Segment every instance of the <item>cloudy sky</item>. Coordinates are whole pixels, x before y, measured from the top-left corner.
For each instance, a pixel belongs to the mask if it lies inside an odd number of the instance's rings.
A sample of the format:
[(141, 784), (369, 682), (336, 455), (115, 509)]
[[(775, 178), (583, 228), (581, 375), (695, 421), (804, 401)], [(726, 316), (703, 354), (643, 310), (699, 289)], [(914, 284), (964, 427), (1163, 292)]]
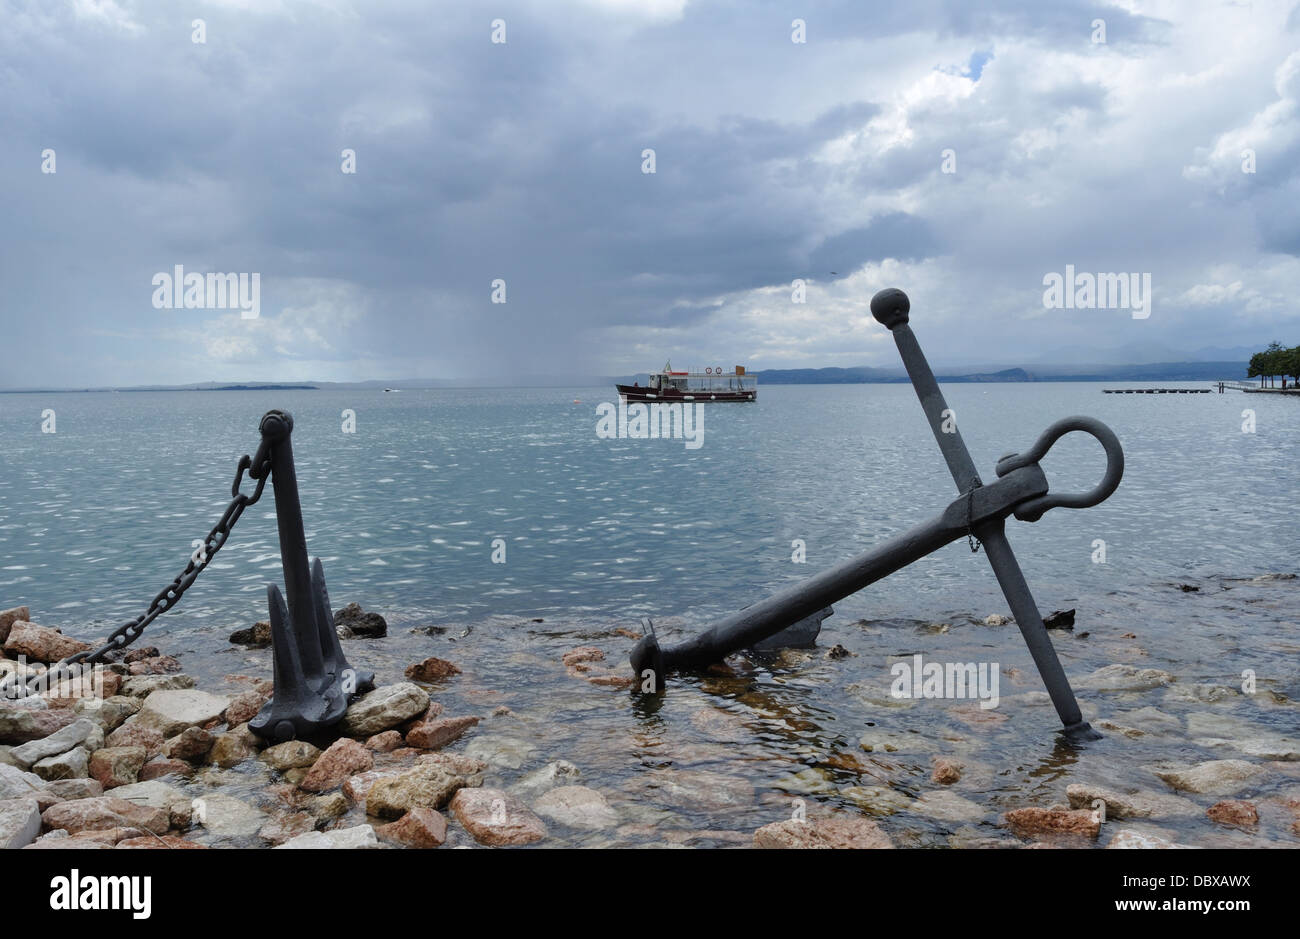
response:
[[(423, 3), (269, 0), (0, 0), (0, 315), (6, 352), (0, 388), (253, 379), (489, 378), (509, 374), (614, 374), (673, 364), (769, 367), (896, 365), (896, 350), (867, 312), (870, 295), (885, 285), (909, 291), (917, 333), (936, 364), (1062, 362), (1150, 350), (1151, 357), (1300, 339), (1300, 7), (1292, 0), (1235, 3), (915, 0), (893, 3), (738, 0), (559, 0)], [(1154, 295), (1147, 320), (1122, 309), (1045, 309), (1043, 277), (1069, 265), (1081, 272), (1150, 273)], [(235, 309), (155, 309), (153, 276), (174, 270), (260, 274), (261, 316), (247, 320)], [(793, 280), (806, 281), (806, 303), (792, 303)], [(506, 303), (491, 302), (495, 279), (505, 281)], [(355, 173), (343, 173), (343, 150), (355, 152)]]

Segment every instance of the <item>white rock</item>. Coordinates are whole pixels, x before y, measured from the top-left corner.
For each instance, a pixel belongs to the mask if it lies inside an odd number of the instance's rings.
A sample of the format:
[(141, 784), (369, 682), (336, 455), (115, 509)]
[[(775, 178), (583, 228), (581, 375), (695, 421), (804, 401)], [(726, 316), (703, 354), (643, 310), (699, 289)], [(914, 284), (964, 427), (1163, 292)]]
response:
[(229, 705), (231, 699), (195, 690), (182, 689), (178, 690), (155, 690), (149, 694), (140, 710), (131, 720), (161, 732), (165, 739), (174, 736), (191, 726), (201, 726), (219, 718)]
[(946, 790), (935, 790), (923, 794), (909, 805), (909, 810), (921, 814), (945, 821), (974, 821), (984, 818), (987, 813), (985, 809), (977, 803)]
[(238, 838), (254, 836), (267, 821), (267, 813), (235, 798), (218, 793), (207, 793), (192, 800), (192, 821), (213, 835), (222, 838)]
[(575, 783), (581, 776), (581, 772), (577, 766), (565, 760), (555, 760), (527, 774), (508, 789), (511, 794), (525, 801), (530, 801), (551, 789)]
[(582, 786), (562, 786), (550, 790), (538, 798), (532, 806), (537, 814), (569, 827), (591, 830), (608, 828), (618, 823), (618, 815), (608, 804), (604, 796), (596, 790)]
[(1229, 795), (1248, 787), (1252, 781), (1265, 772), (1261, 767), (1243, 760), (1214, 760), (1187, 767), (1177, 767), (1153, 770), (1154, 774), (1176, 789), (1200, 794)]
[(0, 800), (31, 798), (46, 787), (46, 782), (36, 775), (13, 766), (0, 763)]
[(33, 799), (18, 799), (0, 800), (0, 849), (15, 849), (23, 847), (35, 840), (41, 829), (41, 816), (37, 802)]
[(1168, 672), (1151, 668), (1141, 669), (1125, 664), (1114, 664), (1098, 669), (1078, 682), (1076, 687), (1096, 691), (1141, 691), (1165, 686), (1175, 682), (1174, 676)]
[(103, 746), (103, 733), (99, 725), (90, 720), (81, 718), (42, 739), (31, 741), (15, 747), (10, 752), (10, 756), (22, 766), (29, 767), (44, 759), (67, 752), (76, 747), (84, 745), (88, 752)]
[(111, 795), (139, 805), (168, 809), (177, 802), (189, 803), (191, 798), (175, 787), (156, 779), (116, 787), (111, 790)]
[(423, 713), (429, 706), (429, 694), (413, 682), (402, 682), (377, 688), (361, 697), (349, 706), (340, 725), (340, 731), (345, 735), (357, 737), (368, 737), (392, 728)]
[(72, 750), (42, 759), (32, 766), (32, 771), (43, 779), (51, 781), (63, 779), (84, 778), (89, 777), (89, 751), (83, 746), (78, 746)]
[(1104, 787), (1085, 784), (1070, 784), (1067, 788), (1067, 796), (1072, 809), (1092, 809), (1094, 802), (1100, 799), (1106, 803), (1106, 816), (1111, 819), (1180, 816), (1200, 816), (1203, 812), (1202, 808), (1191, 800), (1162, 793), (1148, 792), (1121, 793)]
[(1118, 831), (1107, 846), (1108, 849), (1189, 849), (1195, 846), (1176, 843), (1150, 832), (1144, 832), (1134, 829), (1125, 828)]
[(274, 849), (343, 849), (376, 848), (380, 847), (377, 837), (371, 825), (365, 824), (346, 829), (338, 829), (322, 832), (313, 831), (297, 836)]

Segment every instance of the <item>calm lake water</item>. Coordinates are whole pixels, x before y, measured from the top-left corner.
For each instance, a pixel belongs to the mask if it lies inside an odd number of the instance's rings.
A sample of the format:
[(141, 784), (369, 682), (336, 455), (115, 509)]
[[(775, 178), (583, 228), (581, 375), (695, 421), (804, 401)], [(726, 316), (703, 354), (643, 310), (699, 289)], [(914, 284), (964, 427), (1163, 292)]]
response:
[[(560, 831), (550, 843), (725, 843), (790, 815), (791, 799), (876, 815), (898, 845), (937, 845), (1005, 835), (996, 818), (1006, 808), (1062, 802), (1069, 781), (1165, 791), (1151, 764), (1241, 756), (1216, 740), (1257, 732), (1298, 735), (1300, 581), (1253, 577), (1297, 573), (1300, 401), (1256, 394), (1105, 396), (1099, 383), (946, 385), (945, 393), (986, 483), (1000, 454), (1027, 447), (1051, 421), (1080, 413), (1108, 422), (1124, 444), (1128, 468), (1118, 493), (1092, 510), (1055, 510), (1033, 525), (1010, 520), (1007, 531), (1042, 610), (1078, 608), (1076, 629), (1053, 638), (1088, 716), (1116, 719), (1153, 706), (1183, 728), (1130, 738), (1118, 733), (1079, 751), (1065, 746), (1016, 626), (983, 626), (987, 614), (1008, 612), (985, 559), (958, 542), (836, 606), (815, 649), (733, 659), (731, 674), (677, 676), (655, 701), (567, 675), (559, 656), (577, 645), (598, 645), (620, 669), (633, 642), (618, 633), (649, 615), (669, 641), (938, 513), (957, 495), (909, 385), (764, 386), (758, 404), (708, 406), (700, 449), (676, 440), (598, 439), (596, 405), (615, 400), (612, 388), (0, 395), (0, 607), (28, 603), (36, 621), (90, 639), (141, 613), (225, 508), (238, 456), (256, 449), (258, 418), (272, 406), (290, 410), (309, 549), (322, 557), (335, 608), (353, 599), (389, 618), (390, 638), (345, 643), (349, 657), (399, 681), (403, 666), (431, 654), (455, 660), (465, 673), (434, 692), (452, 714), (512, 708), (455, 746), (492, 759), (503, 785), (550, 759), (571, 759), (619, 811), (621, 825), (597, 832)], [(265, 617), (265, 585), (281, 577), (272, 500), (268, 491), (175, 612), (159, 619), (146, 636), (200, 677), (269, 673), (269, 654), (229, 647), (228, 633)], [(990, 712), (963, 701), (889, 699), (891, 657), (921, 652), (939, 661), (996, 663), (1003, 702)], [(1197, 816), (1155, 820), (1154, 827), (1193, 844), (1298, 844), (1287, 819), (1262, 812), (1257, 833), (1231, 832)], [(1042, 463), (1054, 490), (1081, 491), (1099, 480), (1105, 458), (1091, 438), (1071, 434)], [(1094, 669), (1116, 662), (1173, 673), (1172, 686), (1118, 694), (1079, 687)], [(941, 752), (965, 760), (967, 775), (951, 788), (929, 783), (930, 757)], [(1300, 785), (1277, 764), (1255, 789), (1265, 797)], [(1237, 695), (1244, 669), (1254, 669), (1263, 693)], [(45, 408), (56, 411), (57, 433), (40, 432)], [(506, 564), (492, 564), (494, 538), (506, 543)], [(1244, 408), (1255, 410), (1255, 433), (1242, 432)], [(356, 433), (342, 432), (344, 409), (355, 411)], [(806, 564), (791, 561), (796, 538), (806, 545)], [(891, 744), (863, 750), (863, 735)], [(854, 655), (827, 658), (836, 643)]]

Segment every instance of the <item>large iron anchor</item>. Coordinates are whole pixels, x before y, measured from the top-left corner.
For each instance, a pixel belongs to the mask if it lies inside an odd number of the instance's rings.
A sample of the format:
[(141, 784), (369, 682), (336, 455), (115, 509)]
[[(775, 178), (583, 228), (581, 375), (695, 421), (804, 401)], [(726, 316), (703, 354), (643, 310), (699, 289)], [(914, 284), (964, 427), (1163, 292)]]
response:
[[(1005, 455), (996, 466), (997, 481), (983, 485), (932, 372), (909, 325), (910, 302), (903, 291), (891, 288), (877, 293), (870, 304), (874, 317), (891, 331), (927, 419), (960, 494), (942, 513), (854, 558), (724, 618), (693, 639), (672, 647), (661, 647), (653, 632), (639, 641), (630, 655), (634, 670), (656, 691), (663, 688), (663, 676), (675, 669), (698, 668), (720, 660), (732, 652), (752, 646), (952, 542), (971, 535), (980, 541), (1067, 734), (1076, 739), (1096, 739), (1101, 736), (1085, 722), (1004, 530), (1007, 516), (1033, 522), (1053, 507), (1083, 508), (1101, 503), (1118, 488), (1125, 461), (1119, 439), (1106, 425), (1091, 417), (1073, 416), (1053, 423), (1025, 453)], [(1084, 494), (1053, 495), (1039, 462), (1060, 436), (1078, 430), (1097, 438), (1106, 452), (1107, 466), (1100, 484)]]
[(253, 479), (268, 471), (273, 485), (287, 602), (277, 585), (267, 585), (274, 674), (274, 696), (248, 724), (262, 738), (280, 741), (310, 736), (341, 721), (351, 695), (373, 688), (373, 672), (351, 668), (344, 656), (335, 629), (320, 558), (313, 560), (310, 570), (291, 442), (293, 418), (287, 411), (273, 410), (266, 413), (260, 422), (261, 442), (249, 471)]

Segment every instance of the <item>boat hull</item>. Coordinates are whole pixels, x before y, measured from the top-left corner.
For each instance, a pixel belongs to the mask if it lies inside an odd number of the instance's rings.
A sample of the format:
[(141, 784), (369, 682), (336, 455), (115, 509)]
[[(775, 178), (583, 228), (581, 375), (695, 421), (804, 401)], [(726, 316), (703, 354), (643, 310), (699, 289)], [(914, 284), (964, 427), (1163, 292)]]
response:
[(660, 403), (713, 402), (756, 402), (756, 390), (740, 391), (705, 391), (684, 393), (676, 389), (655, 390), (645, 387), (616, 384), (617, 393), (629, 402)]

